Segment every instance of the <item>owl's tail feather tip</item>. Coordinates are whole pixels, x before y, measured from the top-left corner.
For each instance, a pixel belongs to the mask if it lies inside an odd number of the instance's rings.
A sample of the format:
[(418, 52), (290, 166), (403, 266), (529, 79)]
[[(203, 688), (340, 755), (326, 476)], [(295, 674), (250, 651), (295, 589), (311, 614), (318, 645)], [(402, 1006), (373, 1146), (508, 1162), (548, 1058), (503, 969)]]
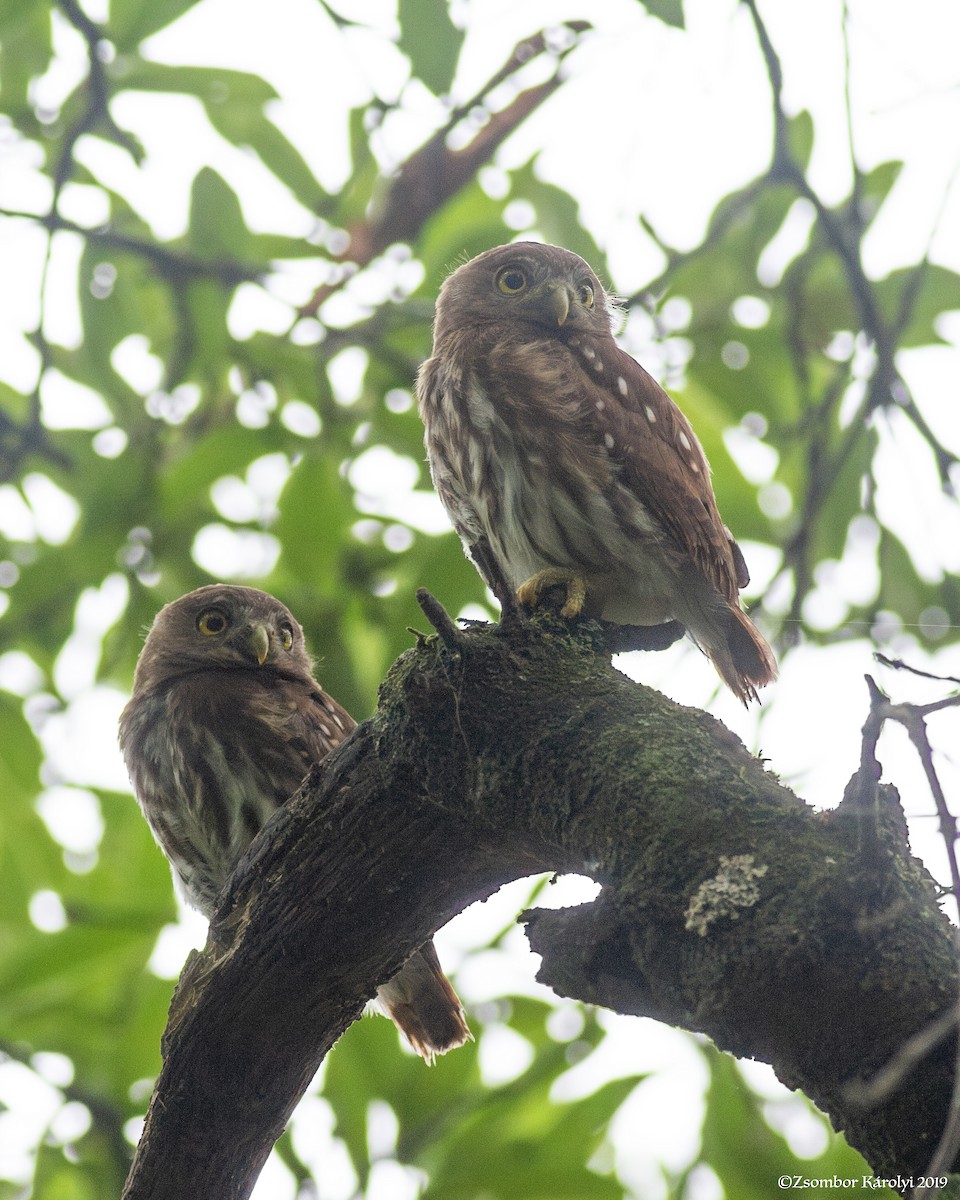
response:
[(408, 1006), (398, 1006), (388, 1014), (413, 1049), (428, 1065), (432, 1065), (437, 1057), (457, 1048), (474, 1039), (461, 1010), (444, 1013), (441, 1019), (424, 1021), (422, 1012)]
[(377, 999), (384, 1012), (394, 1023), (415, 1051), (430, 1065), (436, 1057), (457, 1048), (474, 1039), (466, 1021), (460, 1000), (440, 966), (433, 943), (429, 942), (413, 955), (395, 976), (378, 990)]
[(728, 618), (725, 623), (723, 645), (709, 647), (708, 652), (720, 676), (745, 706), (758, 698), (757, 689), (775, 680), (778, 673), (777, 664), (772, 649), (750, 618), (738, 605), (730, 605)]

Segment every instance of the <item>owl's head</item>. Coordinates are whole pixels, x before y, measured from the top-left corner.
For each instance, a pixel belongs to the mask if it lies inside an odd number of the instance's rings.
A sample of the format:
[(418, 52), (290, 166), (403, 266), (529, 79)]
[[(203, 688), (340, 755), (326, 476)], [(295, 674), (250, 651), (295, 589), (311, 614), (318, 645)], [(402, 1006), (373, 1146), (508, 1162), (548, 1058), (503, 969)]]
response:
[(195, 590), (166, 605), (157, 615), (148, 634), (137, 665), (135, 687), (151, 688), (175, 678), (201, 670), (220, 669), (259, 669), (287, 674), (311, 674), (311, 660), (305, 648), (302, 628), (287, 608), (272, 596), (257, 589), (241, 586), (213, 584)]
[(562, 337), (581, 332), (610, 338), (615, 308), (590, 266), (579, 256), (561, 247), (533, 242), (517, 242), (486, 251), (455, 270), (443, 283), (437, 305), (434, 332), (435, 343), (447, 334), (479, 325), (526, 322)]

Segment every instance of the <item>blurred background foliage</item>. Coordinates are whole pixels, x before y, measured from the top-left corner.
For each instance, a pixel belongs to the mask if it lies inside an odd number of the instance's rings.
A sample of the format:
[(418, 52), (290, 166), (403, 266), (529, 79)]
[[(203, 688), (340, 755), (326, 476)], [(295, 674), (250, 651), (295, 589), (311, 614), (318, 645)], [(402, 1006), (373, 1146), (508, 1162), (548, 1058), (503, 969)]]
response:
[[(161, 604), (216, 577), (248, 581), (279, 595), (303, 621), (325, 685), (360, 719), (372, 710), (379, 681), (421, 620), (413, 591), (427, 584), (452, 613), (490, 614), (489, 600), (431, 496), (412, 384), (429, 347), (433, 301), (445, 272), (464, 257), (526, 233), (575, 249), (616, 287), (607, 245), (572, 196), (538, 168), (538, 156), (497, 156), (536, 117), (541, 140), (569, 136), (546, 118), (576, 78), (578, 54), (603, 38), (584, 19), (531, 30), (480, 83), (458, 86), (470, 35), (469, 6), (414, 0), (384, 5), (316, 0), (328, 39), (317, 55), (403, 59), (407, 81), (316, 116), (315, 137), (345, 163), (336, 188), (321, 180), (312, 156), (272, 118), (278, 90), (257, 72), (163, 61), (143, 43), (202, 2), (0, 0), (0, 151), (30, 184), (0, 191), (3, 244), (28, 246), (33, 276), (3, 279), (30, 327), (0, 385), (0, 1151), (0, 1197), (92, 1200), (118, 1194), (157, 1066), (172, 973), (157, 966), (157, 944), (178, 918), (167, 869), (115, 767), (89, 763), (70, 723), (72, 707), (95, 692), (114, 724), (146, 627)], [(842, 201), (826, 204), (807, 180), (817, 132), (809, 114), (785, 109), (778, 52), (750, 2), (735, 15), (753, 31), (757, 67), (770, 81), (770, 138), (767, 168), (718, 201), (697, 245), (672, 247), (639, 212), (633, 221), (660, 267), (626, 296), (623, 342), (669, 385), (705, 443), (724, 517), (761, 565), (751, 599), (782, 652), (800, 640), (827, 644), (869, 631), (885, 646), (909, 628), (912, 645), (935, 648), (959, 622), (955, 545), (934, 565), (919, 560), (879, 500), (881, 446), (906, 437), (933, 488), (952, 506), (960, 445), (942, 417), (943, 393), (915, 394), (903, 374), (902, 351), (948, 343), (944, 315), (960, 307), (960, 278), (926, 254), (878, 279), (866, 275), (860, 251), (899, 176), (896, 161), (858, 168)], [(582, 1095), (564, 1098), (563, 1080), (609, 1036), (604, 1016), (560, 1006), (533, 988), (471, 1012), (479, 1042), (427, 1071), (400, 1047), (387, 1021), (361, 1021), (338, 1045), (280, 1147), (266, 1195), (573, 1198), (635, 1196), (628, 1112), (645, 1079), (615, 1072)], [(771, 1099), (730, 1060), (695, 1041), (704, 1096), (678, 1117), (693, 1131), (683, 1166), (663, 1166), (645, 1196), (770, 1198), (779, 1174), (860, 1176), (867, 1168), (799, 1097)], [(194, 170), (169, 205), (185, 214), (180, 232), (159, 234), (137, 198), (151, 155), (122, 117), (147, 95), (160, 122), (187, 96), (200, 125), (243, 153), (306, 222), (252, 220), (245, 188), (212, 162)], [(859, 556), (866, 585), (824, 607), (811, 602), (846, 556)], [(648, 0), (635, 14), (686, 37), (680, 0)], [(782, 1111), (817, 1132), (800, 1158)], [(512, 1030), (497, 1070), (484, 1067), (484, 1047)], [(478, 954), (506, 953), (503, 930)]]

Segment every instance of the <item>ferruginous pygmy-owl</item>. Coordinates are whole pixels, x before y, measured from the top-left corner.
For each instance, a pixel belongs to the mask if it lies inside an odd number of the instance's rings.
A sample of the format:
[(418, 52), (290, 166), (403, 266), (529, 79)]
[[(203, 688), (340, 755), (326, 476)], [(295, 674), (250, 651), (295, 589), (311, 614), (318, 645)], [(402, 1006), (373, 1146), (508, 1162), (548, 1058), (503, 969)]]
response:
[[(200, 588), (163, 607), (155, 619), (138, 660), (132, 697), (120, 719), (120, 744), (139, 803), (186, 899), (210, 918), (218, 896), (243, 853), (270, 815), (294, 794), (310, 767), (345, 739), (356, 723), (314, 678), (301, 627), (284, 605), (264, 592), (248, 587), (215, 584)], [(377, 994), (377, 1001), (427, 1062), (471, 1038), (459, 999), (440, 967), (432, 941), (425, 944)]]
[(565, 617), (585, 612), (619, 624), (646, 625), (677, 619), (712, 661), (722, 678), (745, 704), (777, 674), (773, 652), (740, 605), (738, 592), (750, 580), (741, 551), (719, 516), (705, 455), (684, 415), (652, 377), (615, 343), (612, 331), (613, 306), (588, 263), (565, 249), (529, 241), (493, 248), (456, 269), (443, 283), (436, 309), (432, 355), (418, 374), (418, 397), (434, 483), (456, 529), (487, 582), (500, 597), (515, 590), (522, 603), (534, 604), (543, 588), (562, 582), (566, 588)]

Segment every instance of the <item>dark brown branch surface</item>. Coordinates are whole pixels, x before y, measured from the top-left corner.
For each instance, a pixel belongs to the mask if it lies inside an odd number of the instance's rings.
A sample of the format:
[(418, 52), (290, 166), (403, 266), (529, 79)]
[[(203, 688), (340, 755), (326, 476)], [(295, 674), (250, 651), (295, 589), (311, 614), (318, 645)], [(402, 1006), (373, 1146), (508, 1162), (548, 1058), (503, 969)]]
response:
[(902, 815), (892, 790), (881, 787), (870, 811), (844, 802), (834, 813), (816, 814), (788, 791), (718, 722), (629, 681), (594, 651), (604, 634), (587, 623), (576, 633), (545, 618), (425, 640), (398, 660), (382, 689), (379, 710), (314, 775), (257, 839), (223, 899), (205, 950), (191, 959), (178, 985), (164, 1042), (165, 1061), (125, 1195), (127, 1200), (194, 1195), (224, 1199), (248, 1196), (265, 1158), (326, 1052), (408, 954), (455, 913), (509, 879), (541, 870), (579, 871), (603, 883), (601, 898), (580, 908), (527, 915), (529, 936), (543, 959), (541, 978), (563, 993), (709, 1034), (721, 1048), (770, 1061), (787, 1084), (804, 1088), (883, 1176), (921, 1174), (941, 1133), (951, 1091), (954, 1038), (942, 1039), (896, 1091), (868, 1110), (853, 1103), (851, 1082), (872, 1078), (905, 1042), (955, 1003), (957, 976), (949, 925), (937, 907), (932, 881), (909, 855)]

